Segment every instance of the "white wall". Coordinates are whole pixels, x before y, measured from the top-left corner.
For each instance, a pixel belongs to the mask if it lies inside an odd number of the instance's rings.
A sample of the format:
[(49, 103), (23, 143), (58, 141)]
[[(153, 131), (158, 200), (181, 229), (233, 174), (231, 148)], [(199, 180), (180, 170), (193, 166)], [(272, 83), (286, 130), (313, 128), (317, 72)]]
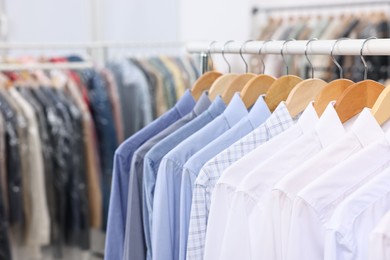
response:
[(5, 7), (8, 20), (9, 30), (8, 39), (11, 41), (33, 41), (37, 42), (46, 41), (85, 41), (90, 38), (89, 11), (88, 1), (72, 0), (61, 1), (43, 0), (25, 1), (27, 0), (5, 0)]
[[(253, 6), (261, 6), (265, 4), (288, 4), (307, 3), (307, 1), (297, 0), (275, 0), (271, 2), (267, 0), (138, 0), (39, 0), (32, 1), (24, 0), (0, 0), (5, 2), (6, 11), (9, 21), (8, 41), (45, 41), (49, 42), (68, 41), (86, 41), (93, 40), (95, 36), (102, 40), (112, 41), (139, 40), (174, 41), (179, 40), (183, 41), (200, 40), (247, 40), (250, 36), (252, 24), (251, 11)], [(98, 33), (94, 32), (90, 23), (92, 16), (92, 11), (90, 7), (93, 2), (100, 3), (100, 12)], [(228, 59), (234, 63), (240, 62), (238, 55), (227, 55)], [(226, 65), (220, 62), (220, 54), (214, 56), (215, 60), (219, 61), (222, 70), (226, 70)], [(243, 71), (243, 64), (241, 63), (234, 69)], [(323, 3), (323, 0), (312, 0), (311, 3)], [(350, 0), (347, 2), (360, 1), (358, 0)]]

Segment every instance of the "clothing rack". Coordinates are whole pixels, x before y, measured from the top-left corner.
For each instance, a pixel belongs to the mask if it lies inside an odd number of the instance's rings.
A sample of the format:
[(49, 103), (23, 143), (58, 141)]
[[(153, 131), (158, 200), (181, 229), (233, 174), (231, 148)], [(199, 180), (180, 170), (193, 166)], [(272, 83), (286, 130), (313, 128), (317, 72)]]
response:
[(0, 71), (14, 71), (35, 70), (54, 70), (56, 69), (61, 70), (65, 69), (72, 70), (80, 70), (84, 69), (93, 68), (94, 64), (91, 62), (86, 61), (88, 62), (62, 62), (54, 63), (46, 62), (42, 63), (20, 64), (0, 64)]
[[(243, 47), (244, 42), (240, 42), (236, 41), (229, 43), (224, 47), (226, 42), (215, 42), (211, 47), (209, 42), (195, 42), (187, 44), (187, 51), (190, 53), (200, 53), (204, 63), (207, 64), (208, 54), (215, 53), (222, 53), (223, 49), (225, 54), (239, 54), (241, 49), (242, 54), (259, 54), (261, 48), (261, 54), (268, 54), (281, 55), (281, 51), (283, 46), (283, 55), (305, 55), (305, 49), (308, 56), (309, 55), (330, 55), (333, 45), (333, 55), (360, 55), (361, 50), (364, 56), (390, 56), (390, 39), (370, 39), (363, 45), (365, 39), (347, 39), (336, 42), (336, 40), (319, 40), (311, 41), (308, 45), (308, 40), (288, 41), (267, 41), (263, 47), (263, 41), (254, 41), (246, 43)], [(202, 70), (203, 73), (208, 70)]]
[(374, 1), (340, 2), (329, 3), (317, 4), (307, 4), (285, 5), (265, 5), (257, 6), (253, 7), (252, 12), (253, 16), (259, 13), (264, 13), (268, 14), (273, 12), (286, 11), (308, 10), (329, 9), (342, 8), (355, 7), (370, 6), (374, 6), (387, 5), (390, 9), (390, 1), (387, 0), (383, 1)]
[(79, 69), (91, 67), (92, 63), (97, 65), (102, 66), (107, 62), (109, 50), (117, 48), (121, 49), (126, 48), (131, 49), (135, 48), (137, 49), (180, 48), (185, 48), (185, 42), (156, 42), (152, 41), (146, 42), (135, 41), (125, 42), (109, 42), (97, 41), (95, 42), (64, 42), (52, 43), (30, 42), (0, 42), (0, 50), (4, 51), (15, 50), (65, 50), (86, 49), (91, 55), (92, 61), (87, 63), (85, 62), (72, 62), (67, 64), (65, 63), (57, 64), (51, 67), (51, 63), (31, 65), (18, 65), (0, 64), (0, 70), (9, 70), (16, 69), (23, 70), (25, 66), (38, 69), (38, 68), (47, 69), (56, 67), (58, 68)]

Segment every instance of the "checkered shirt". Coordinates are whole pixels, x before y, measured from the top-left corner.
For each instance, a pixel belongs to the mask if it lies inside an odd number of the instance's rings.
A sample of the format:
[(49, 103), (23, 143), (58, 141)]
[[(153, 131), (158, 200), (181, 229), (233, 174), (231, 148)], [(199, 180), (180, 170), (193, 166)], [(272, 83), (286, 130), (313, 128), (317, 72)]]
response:
[(290, 115), (285, 105), (281, 103), (270, 117), (259, 127), (207, 162), (202, 168), (196, 180), (193, 195), (190, 220), (190, 225), (187, 249), (187, 260), (203, 259), (205, 241), (208, 217), (213, 189), (224, 170), (236, 161), (246, 155), (246, 154), (292, 126), (297, 120), (299, 116), (293, 119)]

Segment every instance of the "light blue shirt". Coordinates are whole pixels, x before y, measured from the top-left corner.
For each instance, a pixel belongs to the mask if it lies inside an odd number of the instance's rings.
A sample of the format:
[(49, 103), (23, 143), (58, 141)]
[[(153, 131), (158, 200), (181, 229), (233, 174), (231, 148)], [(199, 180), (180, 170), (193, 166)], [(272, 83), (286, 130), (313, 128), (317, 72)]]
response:
[(153, 146), (163, 139), (195, 118), (210, 106), (211, 102), (206, 93), (203, 93), (196, 104), (192, 112), (186, 115), (150, 139), (137, 149), (133, 156), (129, 176), (129, 187), (127, 212), (123, 259), (136, 260), (136, 259), (145, 260), (147, 254), (146, 241), (143, 228), (142, 203), (142, 192), (144, 156)]
[(206, 125), (217, 117), (225, 110), (226, 106), (220, 97), (218, 96), (209, 107), (207, 110), (187, 124), (162, 140), (150, 149), (144, 158), (143, 189), (143, 220), (147, 250), (147, 259), (151, 259), (152, 257), (151, 234), (152, 218), (154, 191), (157, 174), (161, 159), (170, 151), (178, 145), (182, 141)]
[(260, 96), (247, 116), (243, 118), (235, 125), (230, 129), (196, 153), (188, 160), (184, 166), (183, 171), (181, 184), (180, 201), (180, 245), (179, 260), (186, 260), (187, 243), (191, 210), (192, 194), (195, 181), (201, 169), (206, 162), (252, 131), (262, 124), (271, 114), (270, 110), (264, 100), (264, 96)]
[(165, 156), (162, 160), (159, 168), (156, 182), (152, 217), (153, 225), (151, 230), (153, 259), (164, 260), (177, 260), (179, 257), (179, 223), (180, 189), (183, 166), (190, 157), (224, 132), (232, 127), (239, 121), (248, 114), (247, 110), (239, 95), (237, 93), (223, 113), (211, 122), (179, 144)]
[(105, 250), (105, 260), (122, 259), (123, 256), (124, 234), (126, 227), (126, 219), (129, 177), (129, 172), (133, 153), (145, 142), (182, 117), (189, 113), (195, 105), (195, 101), (190, 92), (186, 91), (181, 99), (177, 102), (175, 106), (158, 118), (129, 138), (117, 148), (114, 157), (114, 167), (112, 179), (111, 193), (107, 227)]

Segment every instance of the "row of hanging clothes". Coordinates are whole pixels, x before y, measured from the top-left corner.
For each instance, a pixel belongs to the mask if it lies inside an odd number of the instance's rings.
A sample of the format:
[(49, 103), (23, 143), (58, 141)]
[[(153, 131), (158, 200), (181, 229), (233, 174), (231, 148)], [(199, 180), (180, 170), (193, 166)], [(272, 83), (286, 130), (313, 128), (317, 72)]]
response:
[[(302, 41), (265, 41), (257, 44), (259, 54), (263, 54), (277, 46), (280, 50), (282, 61), (287, 64), (287, 75), (276, 77), (266, 74), (205, 72), (177, 102), (175, 106), (123, 142), (116, 151), (115, 156), (106, 240), (105, 259), (156, 259), (160, 260), (185, 259), (333, 259), (386, 259), (389, 249), (387, 244), (390, 206), (390, 134), (389, 130), (390, 106), (390, 89), (377, 81), (367, 79), (368, 72), (380, 70), (378, 66), (367, 62), (364, 51), (370, 43), (380, 41), (373, 37), (358, 41), (360, 53), (355, 53), (362, 63), (362, 80), (354, 81), (343, 77), (329, 81), (317, 78), (314, 64), (307, 54), (312, 45), (325, 46), (327, 41), (306, 40), (300, 52), (308, 62), (311, 79), (289, 74), (286, 50), (293, 50), (289, 45), (302, 46)], [(190, 52), (214, 53), (229, 50), (228, 45), (238, 45), (230, 41), (223, 44), (214, 42), (205, 47), (189, 47)], [(343, 69), (333, 54), (341, 44), (349, 52), (348, 42), (355, 40), (339, 39), (330, 43), (328, 56), (333, 57), (335, 67)], [(248, 42), (243, 44), (238, 51), (228, 51), (241, 54), (246, 45), (256, 44)], [(389, 51), (383, 42), (382, 50)]]
[[(89, 259), (92, 253), (104, 250), (104, 246), (93, 245), (92, 231), (100, 231), (99, 235), (105, 233), (113, 164), (112, 158), (119, 143), (143, 127), (170, 108), (184, 91), (189, 88), (198, 76), (197, 67), (191, 57), (181, 56), (155, 56), (139, 58), (124, 58), (112, 60), (103, 68), (96, 68), (78, 56), (47, 58), (10, 58), (1, 63), (0, 86), (0, 259)], [(72, 69), (75, 65), (81, 65), (80, 69)]]
[[(377, 2), (372, 4), (377, 8), (371, 10), (369, 5), (366, 10), (362, 9), (357, 12), (353, 10), (353, 7), (348, 10), (330, 10), (328, 14), (323, 12), (311, 14), (300, 13), (288, 15), (275, 13), (269, 14), (265, 22), (254, 22), (253, 34), (253, 38), (259, 40), (264, 41), (269, 39), (278, 40), (294, 39), (298, 40), (302, 40), (315, 38), (320, 39), (338, 39), (342, 38), (363, 39), (374, 36), (378, 38), (386, 38), (390, 37), (389, 18), (386, 14), (387, 7), (385, 1), (383, 4), (385, 8), (378, 9)], [(341, 56), (336, 58), (338, 62), (344, 69), (345, 77), (354, 81), (361, 80), (364, 68), (359, 57), (349, 56)], [(338, 69), (334, 67), (331, 60), (324, 61), (322, 56), (313, 57), (311, 61), (317, 72), (316, 77), (329, 81), (339, 77)], [(389, 57), (373, 56), (375, 57), (367, 57), (367, 62), (374, 64), (368, 68), (372, 79), (384, 81), (388, 78)], [(290, 56), (286, 58), (291, 74), (298, 75), (302, 77), (309, 77), (308, 62), (304, 57), (298, 56)], [(279, 76), (283, 75), (284, 71), (284, 65), (280, 59), (275, 60), (273, 56), (269, 56), (264, 58), (267, 65), (267, 71), (270, 75)], [(251, 72), (261, 73), (262, 65), (256, 54), (251, 58)]]

